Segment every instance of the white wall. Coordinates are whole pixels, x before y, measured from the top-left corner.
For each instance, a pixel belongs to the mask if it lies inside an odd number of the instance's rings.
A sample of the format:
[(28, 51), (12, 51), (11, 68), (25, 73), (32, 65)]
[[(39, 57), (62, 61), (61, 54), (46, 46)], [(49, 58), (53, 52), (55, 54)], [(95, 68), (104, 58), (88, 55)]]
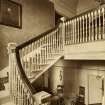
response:
[(70, 65), (66, 65), (66, 67), (64, 69), (64, 84), (65, 88), (64, 86), (65, 92), (64, 91), (65, 95), (65, 96), (69, 98), (69, 102), (71, 98), (76, 96), (78, 94), (79, 90), (79, 86), (84, 86), (85, 88), (85, 104), (87, 105), (88, 103), (88, 75), (92, 74), (97, 75), (104, 75), (105, 71), (104, 72), (105, 68), (104, 64), (105, 62), (103, 61), (71, 61), (70, 63), (70, 60), (68, 64)]
[(50, 83), (51, 90), (53, 93), (57, 93), (57, 86), (60, 85), (64, 85), (63, 80), (63, 68), (61, 67), (56, 67), (56, 66), (52, 68), (51, 71), (50, 79), (51, 81), (50, 80), (51, 85)]
[(75, 16), (76, 12), (76, 11), (78, 0), (53, 0), (56, 11), (64, 16), (70, 17)]
[(0, 25), (0, 59), (3, 59), (1, 60), (0, 61), (0, 70), (4, 68), (8, 65), (8, 59), (7, 48), (7, 44), (10, 42), (14, 42), (18, 44), (19, 44), (26, 41), (26, 40), (30, 40), (29, 39), (39, 35), (39, 34), (44, 32), (52, 28), (53, 26), (54, 28), (54, 7), (52, 3), (47, 0), (14, 0), (14, 1), (19, 3), (22, 4), (22, 29), (19, 29), (15, 28), (2, 25)]
[(77, 10), (77, 14), (79, 14), (86, 11), (94, 8), (98, 6), (99, 5), (96, 1), (95, 3), (95, 0), (80, 0), (78, 1)]

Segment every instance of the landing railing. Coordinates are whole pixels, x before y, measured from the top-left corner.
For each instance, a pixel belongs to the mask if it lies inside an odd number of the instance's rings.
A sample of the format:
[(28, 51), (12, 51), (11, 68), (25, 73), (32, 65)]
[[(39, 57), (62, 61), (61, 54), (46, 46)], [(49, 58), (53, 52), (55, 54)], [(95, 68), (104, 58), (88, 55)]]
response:
[(30, 41), (24, 43), (17, 47), (17, 49), (19, 52), (21, 63), (23, 65), (21, 65), (24, 70), (25, 73), (28, 78), (32, 78), (32, 71), (33, 73), (36, 72), (43, 70), (40, 68), (44, 65), (47, 65), (47, 61), (48, 57), (51, 57), (53, 53), (59, 53), (63, 50), (62, 37), (62, 31), (60, 26), (58, 26), (46, 32), (31, 40), (28, 40)]
[(10, 83), (10, 93), (12, 101), (16, 104), (14, 105), (36, 105), (36, 102), (33, 96), (36, 92), (31, 83), (30, 80), (32, 77), (31, 73), (32, 74), (35, 72), (39, 72), (41, 69), (42, 65), (48, 64), (47, 63), (47, 61), (48, 57), (52, 57), (52, 54), (55, 53), (55, 54), (62, 53), (63, 49), (63, 45), (62, 30), (62, 25), (60, 24), (54, 28), (40, 35), (39, 36), (32, 39), (18, 46), (15, 45), (17, 44), (11, 43), (8, 45), (9, 59), (10, 77), (9, 81)]
[(78, 44), (82, 43), (91, 42), (99, 40), (101, 40), (105, 39), (105, 5), (102, 6), (98, 8), (94, 9), (93, 9), (89, 11), (79, 15), (71, 19), (66, 21), (65, 24), (65, 44), (67, 45), (74, 44)]

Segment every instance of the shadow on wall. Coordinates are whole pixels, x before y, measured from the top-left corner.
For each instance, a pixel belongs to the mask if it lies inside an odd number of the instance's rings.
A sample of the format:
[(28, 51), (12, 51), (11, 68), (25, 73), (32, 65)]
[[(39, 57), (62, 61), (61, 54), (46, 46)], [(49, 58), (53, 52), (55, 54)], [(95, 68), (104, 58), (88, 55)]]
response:
[(0, 69), (3, 69), (6, 65), (7, 63), (8, 65), (8, 58), (7, 47), (5, 43), (8, 43), (7, 40), (9, 38), (5, 38), (5, 35), (1, 30), (0, 28), (0, 35), (2, 35), (3, 37), (0, 36)]
[(0, 70), (4, 68), (8, 65), (8, 61), (7, 44), (10, 42), (14, 42), (18, 44), (19, 44), (26, 41), (27, 40), (28, 40), (48, 30), (53, 27), (54, 27), (54, 7), (52, 3), (47, 0), (23, 0), (21, 1), (15, 0), (12, 1), (18, 2), (22, 4), (22, 29), (19, 29), (11, 27), (0, 25)]

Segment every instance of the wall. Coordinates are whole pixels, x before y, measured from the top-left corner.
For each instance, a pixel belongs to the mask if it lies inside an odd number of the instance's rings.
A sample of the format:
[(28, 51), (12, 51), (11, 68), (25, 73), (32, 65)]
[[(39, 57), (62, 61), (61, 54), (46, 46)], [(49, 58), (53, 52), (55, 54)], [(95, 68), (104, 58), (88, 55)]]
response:
[(17, 42), (15, 43), (19, 44), (26, 41), (26, 40), (30, 40), (29, 39), (38, 35), (41, 33), (42, 33), (51, 28), (54, 27), (54, 8), (52, 3), (47, 0), (13, 0), (22, 4), (22, 29), (18, 29), (11, 27), (0, 25), (0, 70), (7, 66), (8, 64), (8, 59), (7, 48), (7, 44), (10, 42)]
[(49, 70), (49, 87), (52, 93), (56, 94), (57, 93), (57, 89), (58, 85), (64, 85), (64, 81), (63, 78), (64, 78), (63, 75), (64, 77), (63, 73), (64, 75), (63, 70), (64, 70), (63, 66), (63, 62), (64, 62), (63, 58), (62, 58), (56, 62)]
[(54, 4), (56, 11), (62, 15), (63, 16), (70, 17), (68, 18), (75, 16), (76, 15), (76, 11), (78, 0), (65, 0), (67, 1), (63, 0), (54, 0), (51, 2), (54, 2)]
[(99, 4), (94, 0), (89, 1), (91, 0), (80, 0), (78, 1), (77, 10), (77, 14), (79, 14), (86, 11), (94, 8), (98, 6)]
[(105, 67), (104, 65), (105, 61), (68, 61), (70, 62), (66, 63), (66, 66), (64, 70), (64, 80), (65, 88), (64, 86), (65, 92), (64, 91), (65, 95), (68, 99), (69, 100), (68, 105), (69, 105), (70, 101), (71, 98), (76, 96), (77, 95), (78, 95), (79, 90), (79, 86), (84, 86), (85, 88), (85, 101), (86, 105), (87, 105), (88, 101), (88, 77), (90, 74), (97, 75), (101, 75), (101, 76), (105, 74)]

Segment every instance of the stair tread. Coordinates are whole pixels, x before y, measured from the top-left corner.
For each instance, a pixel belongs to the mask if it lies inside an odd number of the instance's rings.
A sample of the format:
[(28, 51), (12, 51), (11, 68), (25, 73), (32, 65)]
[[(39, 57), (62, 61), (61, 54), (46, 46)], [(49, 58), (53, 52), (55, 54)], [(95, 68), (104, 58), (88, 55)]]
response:
[(3, 90), (5, 91), (0, 91), (0, 99), (5, 98), (3, 97), (8, 97), (10, 95), (8, 90)]
[(43, 71), (41, 70), (37, 71), (32, 72), (31, 76), (28, 76), (28, 77), (30, 80), (34, 78), (35, 78), (35, 76), (39, 74), (39, 73)]
[(45, 66), (49, 64), (42, 64), (44, 63), (40, 64), (32, 63), (32, 64), (41, 66)]
[(54, 64), (57, 63), (55, 62), (63, 56), (61, 55), (59, 56), (54, 60), (47, 66), (43, 69), (40, 73), (30, 80), (31, 84), (32, 83), (45, 72)]
[(16, 105), (14, 103), (10, 101), (11, 102), (8, 102), (0, 105)]

